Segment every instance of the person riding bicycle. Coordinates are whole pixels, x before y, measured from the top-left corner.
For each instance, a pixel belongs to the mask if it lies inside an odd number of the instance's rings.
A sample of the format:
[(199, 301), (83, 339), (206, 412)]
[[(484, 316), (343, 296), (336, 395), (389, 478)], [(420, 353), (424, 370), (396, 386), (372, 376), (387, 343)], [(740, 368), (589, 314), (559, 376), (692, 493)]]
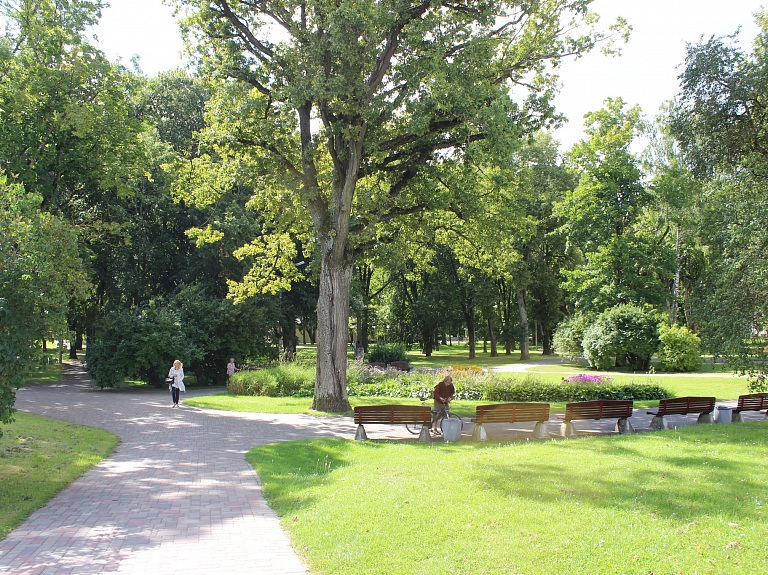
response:
[[(446, 376), (442, 381), (435, 386), (433, 394), (434, 402), (433, 412), (437, 412), (443, 409), (443, 407), (447, 405), (452, 398), (455, 392), (455, 388), (452, 383), (452, 376)], [(434, 434), (438, 434), (439, 432), (437, 428), (438, 421), (436, 417), (433, 423), (433, 430)]]

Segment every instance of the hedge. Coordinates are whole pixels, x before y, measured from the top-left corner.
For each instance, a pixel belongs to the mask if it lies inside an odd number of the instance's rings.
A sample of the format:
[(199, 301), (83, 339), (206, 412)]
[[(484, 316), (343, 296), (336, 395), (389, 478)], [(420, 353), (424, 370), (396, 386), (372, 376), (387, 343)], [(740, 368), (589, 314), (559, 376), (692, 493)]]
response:
[[(669, 391), (656, 384), (614, 384), (609, 381), (594, 383), (592, 378), (585, 378), (581, 381), (564, 381), (560, 383), (543, 383), (534, 376), (527, 375), (523, 380), (501, 379), (494, 374), (459, 373), (452, 373), (456, 392), (454, 399), (499, 402), (560, 402), (583, 401), (600, 399), (653, 400), (672, 396)], [(431, 398), (433, 388), (444, 375), (424, 372), (399, 373), (395, 371), (373, 372), (351, 365), (348, 371), (347, 392), (351, 397), (382, 397), (413, 398), (422, 397)], [(254, 395), (312, 397), (314, 390), (314, 369), (289, 365), (248, 372), (239, 372), (230, 378), (228, 389), (233, 395)]]

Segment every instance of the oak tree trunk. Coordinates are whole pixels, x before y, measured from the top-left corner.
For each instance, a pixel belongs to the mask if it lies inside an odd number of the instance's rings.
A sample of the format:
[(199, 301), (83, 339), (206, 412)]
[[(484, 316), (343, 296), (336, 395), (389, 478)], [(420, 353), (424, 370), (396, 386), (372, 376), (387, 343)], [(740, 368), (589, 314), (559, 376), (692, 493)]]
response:
[(351, 410), (347, 394), (346, 384), (349, 301), (353, 267), (353, 261), (346, 253), (341, 257), (335, 257), (333, 244), (335, 237), (321, 238), (321, 265), (318, 303), (317, 308), (317, 332), (318, 336), (316, 380), (312, 409), (331, 412), (345, 412)]

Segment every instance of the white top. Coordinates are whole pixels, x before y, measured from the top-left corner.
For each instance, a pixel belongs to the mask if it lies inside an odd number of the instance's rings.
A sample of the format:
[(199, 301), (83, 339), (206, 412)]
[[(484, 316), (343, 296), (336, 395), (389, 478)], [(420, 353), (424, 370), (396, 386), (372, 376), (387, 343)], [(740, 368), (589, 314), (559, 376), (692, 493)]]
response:
[(168, 377), (173, 379), (172, 386), (177, 388), (181, 391), (185, 391), (185, 386), (183, 382), (184, 374), (183, 368), (176, 369), (172, 366), (169, 372)]
[(235, 363), (231, 362), (227, 364), (227, 368), (226, 371), (228, 376), (229, 376), (233, 375), (236, 370), (236, 368)]

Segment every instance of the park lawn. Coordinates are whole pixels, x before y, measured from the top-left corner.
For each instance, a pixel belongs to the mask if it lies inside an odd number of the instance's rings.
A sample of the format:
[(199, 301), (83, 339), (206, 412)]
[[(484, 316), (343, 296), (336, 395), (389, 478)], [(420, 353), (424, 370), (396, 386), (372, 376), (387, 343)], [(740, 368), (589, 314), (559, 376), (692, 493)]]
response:
[[(581, 373), (622, 373), (622, 368), (613, 368), (605, 372), (593, 370), (586, 361), (573, 361), (563, 360), (559, 362), (555, 362), (543, 365), (532, 365), (525, 370), (529, 372), (546, 373), (555, 373), (567, 375)], [(690, 374), (719, 374), (725, 376), (734, 372), (724, 364), (707, 362), (702, 364), (700, 368), (694, 372), (690, 372)], [(655, 373), (651, 375), (664, 375), (664, 373), (659, 367), (658, 363), (654, 362)], [(557, 359), (556, 357), (543, 355), (541, 359)], [(645, 372), (640, 373), (633, 373), (633, 375), (649, 375)]]
[(465, 366), (472, 365), (488, 368), (498, 366), (525, 363), (551, 357), (553, 356), (544, 356), (533, 348), (530, 352), (530, 360), (519, 361), (519, 350), (510, 355), (504, 355), (502, 349), (498, 357), (490, 357), (490, 353), (482, 353), (482, 343), (476, 348), (476, 358), (469, 360), (469, 349), (468, 344), (441, 345), (439, 351), (433, 351), (431, 357), (425, 357), (417, 348), (407, 353), (407, 360), (411, 366), (427, 368), (438, 368), (459, 365)]
[(24, 386), (28, 386), (49, 383), (54, 383), (62, 380), (62, 365), (57, 363), (55, 364), (49, 364), (32, 370), (24, 375)]
[(692, 426), (673, 431), (558, 441), (528, 442), (490, 445), (475, 443), (360, 442), (330, 439), (272, 444), (253, 449), (246, 456), (259, 474), (264, 494), (290, 535), (292, 544), (314, 574), (369, 573), (394, 574), (471, 573), (477, 574), (624, 573), (736, 573), (751, 574), (768, 572), (768, 421), (726, 426)]
[[(748, 393), (746, 378), (729, 375), (719, 376), (703, 376), (696, 374), (663, 375), (607, 373), (606, 375), (611, 378), (613, 384), (651, 383), (660, 385), (669, 391), (674, 397), (690, 396), (714, 396), (721, 401), (735, 399), (740, 395)], [(535, 372), (527, 374), (533, 378), (545, 383), (559, 383), (568, 374), (548, 373)], [(525, 377), (526, 373), (514, 373), (494, 372), (500, 378), (510, 378), (521, 379)], [(595, 374), (595, 372), (583, 371), (579, 373)], [(657, 401), (651, 405), (658, 405)], [(641, 405), (642, 401), (635, 404)]]
[(22, 412), (16, 412), (12, 423), (1, 427), (4, 436), (0, 440), (0, 540), (17, 527), (35, 510), (45, 505), (47, 501), (112, 452), (119, 442), (119, 438), (110, 432)]

